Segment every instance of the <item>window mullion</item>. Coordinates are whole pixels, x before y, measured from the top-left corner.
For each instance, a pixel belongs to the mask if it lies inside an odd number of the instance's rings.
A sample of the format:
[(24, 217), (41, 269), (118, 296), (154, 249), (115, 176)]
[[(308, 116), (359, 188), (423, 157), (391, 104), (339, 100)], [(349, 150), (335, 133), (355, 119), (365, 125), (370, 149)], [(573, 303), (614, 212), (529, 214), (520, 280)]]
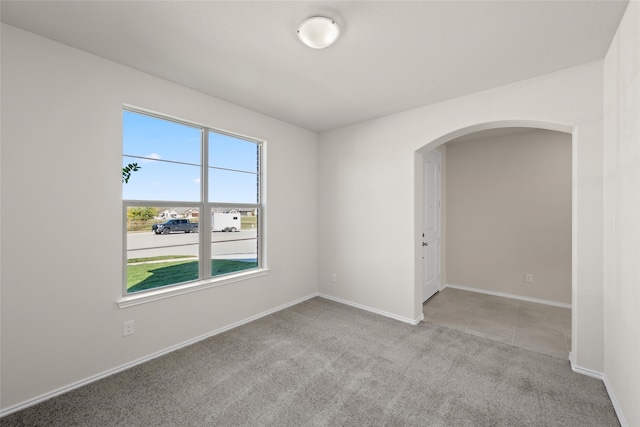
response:
[(202, 129), (202, 135), (201, 139), (202, 143), (201, 152), (202, 152), (201, 169), (201, 206), (199, 238), (200, 244), (200, 270), (201, 278), (210, 278), (212, 274), (211, 267), (211, 210), (208, 199), (209, 189), (209, 140), (208, 129)]
[(128, 216), (127, 218), (128, 203), (125, 201), (123, 204), (122, 216), (123, 220), (122, 233), (122, 263), (123, 267), (122, 272), (122, 295), (126, 295), (127, 293), (128, 262), (127, 257), (128, 233), (127, 226)]

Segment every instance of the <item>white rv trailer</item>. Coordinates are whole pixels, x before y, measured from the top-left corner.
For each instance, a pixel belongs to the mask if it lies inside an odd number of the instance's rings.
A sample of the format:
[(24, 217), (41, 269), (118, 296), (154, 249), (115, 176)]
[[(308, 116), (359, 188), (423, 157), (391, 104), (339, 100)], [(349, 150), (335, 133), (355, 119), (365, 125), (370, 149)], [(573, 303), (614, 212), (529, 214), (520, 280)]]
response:
[(232, 231), (230, 232), (240, 231), (241, 227), (241, 215), (239, 212), (235, 213), (228, 213), (212, 212), (212, 231), (224, 231), (222, 232)]

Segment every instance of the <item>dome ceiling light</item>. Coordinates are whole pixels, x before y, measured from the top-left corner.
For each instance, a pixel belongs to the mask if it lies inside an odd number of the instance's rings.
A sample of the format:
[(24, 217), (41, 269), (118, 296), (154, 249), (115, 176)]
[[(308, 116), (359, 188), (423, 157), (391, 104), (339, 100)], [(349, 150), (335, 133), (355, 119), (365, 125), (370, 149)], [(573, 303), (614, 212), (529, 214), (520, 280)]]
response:
[(326, 17), (316, 16), (303, 21), (299, 26), (297, 32), (300, 39), (304, 44), (314, 49), (322, 49), (328, 47), (336, 41), (340, 33), (338, 25), (331, 19)]

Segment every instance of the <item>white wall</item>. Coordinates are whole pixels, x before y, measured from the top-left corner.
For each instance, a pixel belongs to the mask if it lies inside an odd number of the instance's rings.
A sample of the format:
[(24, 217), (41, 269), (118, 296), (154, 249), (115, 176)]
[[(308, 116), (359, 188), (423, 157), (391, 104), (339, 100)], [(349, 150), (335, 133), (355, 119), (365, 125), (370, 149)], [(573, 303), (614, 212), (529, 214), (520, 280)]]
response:
[[(452, 141), (447, 144), (447, 261), (447, 283), (462, 286), (567, 304), (571, 303), (571, 151), (571, 134), (543, 130), (522, 129), (505, 135), (480, 133), (468, 135), (463, 142)], [(533, 273), (534, 283), (525, 283), (525, 273)]]
[(605, 59), (604, 99), (605, 175), (605, 348), (605, 372), (609, 388), (628, 426), (640, 426), (640, 2), (631, 1)]
[[(2, 182), (2, 277), (1, 403), (5, 409), (266, 311), (317, 292), (317, 135), (296, 127), (2, 24)], [(121, 293), (122, 251), (121, 185), (122, 107), (124, 103), (266, 140), (268, 263), (270, 275), (124, 309), (115, 304)], [(121, 331), (125, 320), (135, 320), (135, 334), (124, 338)]]
[[(573, 358), (576, 365), (602, 373), (603, 366), (602, 209), (602, 60), (593, 63), (459, 98), (320, 134), (319, 160), (319, 288), (322, 293), (407, 319), (419, 319), (421, 315), (420, 292), (420, 224), (422, 216), (421, 160), (418, 151), (429, 149), (465, 134), (497, 126), (541, 127), (573, 133), (573, 220), (572, 286), (573, 290)], [(337, 272), (338, 281), (331, 282), (331, 272)]]

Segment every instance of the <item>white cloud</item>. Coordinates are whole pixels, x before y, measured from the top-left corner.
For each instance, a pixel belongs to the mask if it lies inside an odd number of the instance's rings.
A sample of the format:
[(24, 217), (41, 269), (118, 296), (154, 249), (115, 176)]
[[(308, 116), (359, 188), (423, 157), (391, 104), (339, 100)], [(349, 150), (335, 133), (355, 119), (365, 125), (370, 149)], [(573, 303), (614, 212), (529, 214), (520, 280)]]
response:
[(153, 159), (157, 160), (162, 158), (161, 157), (159, 154), (155, 153), (151, 153), (151, 154), (144, 156), (147, 158), (142, 160), (144, 161), (142, 162), (147, 162), (152, 161), (149, 159)]
[(199, 185), (201, 181), (200, 178), (197, 178), (193, 180), (194, 183)]

